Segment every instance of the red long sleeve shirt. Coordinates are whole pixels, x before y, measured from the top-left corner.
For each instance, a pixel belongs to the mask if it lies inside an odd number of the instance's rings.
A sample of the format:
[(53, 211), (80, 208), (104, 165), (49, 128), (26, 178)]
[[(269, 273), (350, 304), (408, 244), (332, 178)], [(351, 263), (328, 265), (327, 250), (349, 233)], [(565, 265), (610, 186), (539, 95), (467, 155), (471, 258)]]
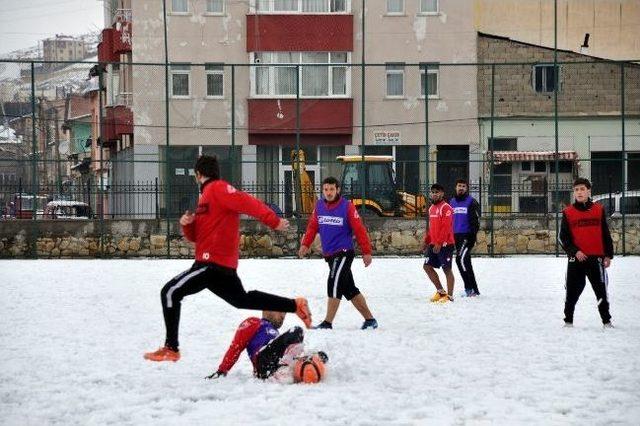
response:
[(240, 214), (247, 214), (259, 220), (272, 229), (277, 227), (280, 219), (269, 207), (259, 200), (252, 196), (236, 189), (224, 180), (208, 180), (202, 186), (194, 221), (190, 224), (182, 227), (183, 235), (189, 240), (195, 243), (195, 261), (213, 263), (237, 270), (239, 254), (239, 239)]
[[(226, 373), (233, 367), (238, 360), (243, 350), (246, 349), (248, 344), (260, 328), (261, 324), (260, 318), (254, 317), (250, 317), (242, 322), (235, 333), (233, 340), (217, 370)], [(252, 364), (256, 361), (252, 359)]]
[(443, 200), (435, 204), (432, 204), (429, 209), (429, 228), (425, 235), (424, 240), (426, 244), (439, 244), (443, 245), (455, 244), (453, 229), (453, 209), (448, 203)]
[[(361, 249), (362, 253), (366, 255), (371, 254), (372, 250), (365, 226), (363, 224), (355, 206), (349, 200), (347, 210), (347, 216), (349, 224), (358, 243)], [(310, 247), (314, 240), (319, 228), (318, 218), (315, 208), (308, 223), (306, 232), (302, 240), (302, 245)], [(329, 210), (337, 207), (340, 200), (340, 198), (338, 198), (331, 203), (323, 200)], [(322, 253), (326, 256), (333, 254), (334, 253)]]

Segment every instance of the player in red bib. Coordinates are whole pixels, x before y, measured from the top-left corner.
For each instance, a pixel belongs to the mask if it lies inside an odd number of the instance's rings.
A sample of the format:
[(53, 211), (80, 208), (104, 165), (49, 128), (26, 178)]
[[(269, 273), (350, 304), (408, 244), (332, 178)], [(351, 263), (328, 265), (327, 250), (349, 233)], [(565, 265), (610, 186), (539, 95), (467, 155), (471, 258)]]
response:
[(598, 303), (598, 309), (605, 328), (612, 328), (607, 287), (608, 283), (607, 269), (610, 265), (613, 254), (613, 243), (606, 220), (605, 211), (601, 204), (592, 202), (590, 198), (591, 192), (591, 183), (586, 178), (578, 178), (574, 183), (574, 194), (575, 202), (563, 210), (563, 215), (559, 238), (560, 243), (569, 257), (566, 278), (566, 295), (564, 312), (565, 327), (573, 327), (575, 306), (586, 284), (586, 277), (590, 281)]

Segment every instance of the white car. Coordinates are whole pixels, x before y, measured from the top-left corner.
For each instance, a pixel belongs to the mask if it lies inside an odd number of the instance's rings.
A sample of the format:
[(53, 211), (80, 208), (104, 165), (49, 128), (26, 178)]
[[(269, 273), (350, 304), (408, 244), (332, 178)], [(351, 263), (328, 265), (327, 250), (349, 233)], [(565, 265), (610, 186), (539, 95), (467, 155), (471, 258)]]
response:
[(624, 211), (624, 215), (635, 214), (640, 214), (640, 190), (636, 190), (632, 191), (625, 191), (624, 206), (622, 206), (622, 193), (618, 192), (609, 194), (602, 194), (593, 196), (592, 200), (603, 205), (608, 215), (613, 216), (621, 216)]
[(44, 215), (44, 219), (59, 219), (74, 220), (91, 219), (93, 216), (90, 206), (86, 203), (77, 201), (67, 201), (62, 200), (58, 201), (52, 201), (47, 204), (45, 208)]

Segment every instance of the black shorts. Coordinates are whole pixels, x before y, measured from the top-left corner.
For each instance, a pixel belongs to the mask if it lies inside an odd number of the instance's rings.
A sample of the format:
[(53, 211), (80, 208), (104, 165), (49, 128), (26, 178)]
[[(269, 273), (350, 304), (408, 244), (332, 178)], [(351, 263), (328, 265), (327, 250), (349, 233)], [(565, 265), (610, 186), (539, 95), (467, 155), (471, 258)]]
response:
[(330, 273), (327, 282), (327, 294), (329, 298), (335, 298), (340, 299), (344, 296), (348, 301), (360, 293), (359, 289), (356, 287), (351, 270), (351, 265), (355, 256), (354, 252), (351, 250), (337, 253), (329, 257), (325, 258), (330, 268)]
[(451, 269), (454, 249), (454, 245), (442, 246), (438, 253), (433, 253), (433, 246), (430, 244), (425, 254), (425, 265), (429, 265), (434, 268)]

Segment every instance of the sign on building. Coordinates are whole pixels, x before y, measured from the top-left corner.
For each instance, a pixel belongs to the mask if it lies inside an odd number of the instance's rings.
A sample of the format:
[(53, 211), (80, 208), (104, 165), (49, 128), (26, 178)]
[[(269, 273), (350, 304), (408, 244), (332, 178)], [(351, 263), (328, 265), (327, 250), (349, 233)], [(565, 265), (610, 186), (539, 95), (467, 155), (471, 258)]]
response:
[(401, 136), (400, 131), (374, 131), (374, 145), (399, 145), (401, 142)]

